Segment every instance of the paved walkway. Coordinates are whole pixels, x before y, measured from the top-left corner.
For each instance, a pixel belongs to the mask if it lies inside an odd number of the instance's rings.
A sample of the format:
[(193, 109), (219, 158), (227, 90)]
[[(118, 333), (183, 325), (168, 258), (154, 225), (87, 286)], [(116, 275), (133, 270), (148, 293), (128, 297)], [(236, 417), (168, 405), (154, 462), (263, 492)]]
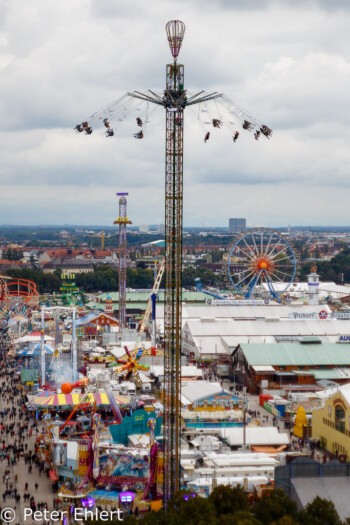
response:
[[(29, 494), (33, 499), (32, 508), (44, 511), (44, 503), (49, 510), (53, 510), (53, 500), (55, 496), (52, 490), (52, 482), (45, 471), (40, 472), (36, 462), (27, 463), (25, 457), (30, 451), (34, 456), (35, 446), (35, 440), (42, 428), (41, 422), (36, 422), (27, 412), (21, 392), (18, 388), (20, 384), (18, 375), (13, 367), (14, 363), (0, 353), (0, 382), (1, 446), (2, 454), (0, 462), (0, 492), (1, 500), (0, 523), (11, 523), (15, 525), (51, 523), (50, 521), (37, 519), (33, 520), (29, 517), (24, 517), (25, 509), (31, 509), (30, 501), (24, 502), (24, 493)], [(4, 509), (11, 509), (8, 513), (4, 513)], [(16, 516), (13, 520), (14, 512)]]

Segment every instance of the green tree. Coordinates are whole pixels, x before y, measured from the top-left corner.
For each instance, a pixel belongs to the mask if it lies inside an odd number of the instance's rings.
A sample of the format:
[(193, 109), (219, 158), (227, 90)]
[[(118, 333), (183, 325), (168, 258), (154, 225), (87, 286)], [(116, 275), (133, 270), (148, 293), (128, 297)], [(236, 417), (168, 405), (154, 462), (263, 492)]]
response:
[(173, 497), (169, 502), (167, 509), (167, 513), (174, 514), (179, 518), (178, 525), (217, 525), (216, 512), (213, 503), (209, 499), (205, 499), (198, 496), (192, 497), (190, 494), (188, 499), (184, 499), (184, 493), (180, 492)]
[(210, 253), (212, 257), (212, 262), (214, 263), (218, 262), (222, 260), (222, 252), (218, 250), (213, 250), (215, 251), (211, 251)]
[(334, 506), (333, 502), (320, 498), (318, 495), (313, 501), (306, 506), (304, 510), (299, 513), (299, 519), (302, 525), (342, 525), (342, 521), (339, 516)]
[(217, 515), (228, 514), (233, 514), (238, 511), (243, 510), (247, 508), (247, 496), (243, 489), (240, 485), (237, 487), (232, 487), (223, 485), (219, 485), (219, 486), (215, 488), (208, 498), (210, 502), (214, 505)]
[(221, 516), (220, 521), (220, 525), (262, 525), (262, 522), (255, 517), (249, 510), (243, 510), (236, 512), (233, 516), (232, 514)]
[(252, 511), (256, 518), (260, 520), (265, 525), (270, 525), (275, 522), (286, 516), (288, 516), (296, 520), (297, 519), (298, 511), (297, 504), (292, 500), (281, 490), (277, 489), (278, 490), (272, 490), (264, 493), (260, 500), (253, 505)]
[(299, 521), (295, 521), (295, 519), (288, 516), (284, 516), (277, 521), (272, 523), (271, 525), (300, 525), (300, 523)]

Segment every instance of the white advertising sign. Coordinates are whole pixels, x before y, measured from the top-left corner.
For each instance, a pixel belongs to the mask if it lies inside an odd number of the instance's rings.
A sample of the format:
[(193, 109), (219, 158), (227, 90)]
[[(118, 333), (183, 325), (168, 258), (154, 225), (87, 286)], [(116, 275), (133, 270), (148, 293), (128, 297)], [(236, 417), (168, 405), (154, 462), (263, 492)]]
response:
[(350, 320), (350, 313), (346, 312), (332, 312), (330, 313), (325, 310), (322, 310), (319, 312), (304, 313), (294, 312), (291, 313), (287, 316), (291, 319), (299, 320), (304, 319), (318, 319), (325, 320), (327, 319)]

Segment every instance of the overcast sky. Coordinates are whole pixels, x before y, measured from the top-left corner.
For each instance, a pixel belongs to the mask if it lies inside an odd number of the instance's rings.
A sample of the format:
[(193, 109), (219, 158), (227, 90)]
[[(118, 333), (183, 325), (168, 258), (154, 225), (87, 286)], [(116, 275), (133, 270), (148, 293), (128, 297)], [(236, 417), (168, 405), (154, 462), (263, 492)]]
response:
[(134, 116), (118, 128), (117, 137), (106, 138), (102, 127), (89, 136), (73, 132), (74, 126), (128, 91), (152, 89), (161, 93), (165, 84), (165, 64), (172, 61), (165, 33), (165, 23), (171, 19), (181, 19), (187, 25), (179, 61), (185, 65), (185, 87), (192, 92), (202, 89), (221, 92), (275, 131), (272, 138), (255, 141), (253, 135), (242, 131), (236, 144), (227, 129), (212, 129), (210, 140), (204, 145), (203, 123), (195, 111), (185, 110), (184, 169), (184, 225), (228, 226), (228, 217), (246, 217), (248, 225), (273, 226), (293, 224), (349, 225), (350, 167), (350, 106), (348, 102), (350, 90), (350, 0), (344, 0), (108, 0), (0, 0), (0, 173), (1, 191), (0, 224), (112, 224), (118, 214), (116, 192), (128, 191), (128, 215), (134, 224), (164, 223), (164, 150), (165, 146), (164, 111), (161, 107), (150, 116), (143, 140), (134, 140), (132, 134), (137, 128)]

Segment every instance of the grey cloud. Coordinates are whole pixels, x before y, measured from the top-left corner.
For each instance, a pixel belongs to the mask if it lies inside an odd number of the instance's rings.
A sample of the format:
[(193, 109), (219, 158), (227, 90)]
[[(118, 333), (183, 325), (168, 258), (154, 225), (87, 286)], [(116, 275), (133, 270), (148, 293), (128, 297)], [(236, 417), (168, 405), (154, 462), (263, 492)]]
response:
[[(171, 60), (163, 26), (172, 17), (183, 18), (187, 27), (181, 58), (185, 66), (185, 86), (192, 91), (201, 89), (221, 91), (275, 130), (272, 140), (255, 142), (252, 136), (242, 134), (235, 145), (228, 129), (212, 130), (211, 140), (204, 146), (204, 124), (197, 119), (196, 110), (186, 112), (185, 135), (185, 224), (201, 224), (205, 215), (215, 224), (226, 224), (226, 218), (235, 210), (255, 223), (323, 222), (325, 211), (338, 224), (347, 222), (348, 208), (345, 197), (349, 183), (350, 154), (347, 145), (350, 138), (348, 100), (350, 85), (348, 42), (349, 15), (342, 2), (257, 2), (220, 2), (164, 0), (126, 2), (78, 0), (53, 4), (38, 0), (22, 9), (22, 0), (3, 3), (6, 13), (0, 22), (0, 159), (0, 180), (6, 199), (0, 208), (1, 222), (24, 222), (26, 216), (37, 222), (63, 222), (111, 223), (116, 211), (115, 192), (121, 187), (130, 190), (130, 213), (135, 223), (164, 222), (164, 111), (153, 115), (142, 142), (131, 138), (135, 128), (134, 116), (119, 129), (116, 139), (106, 139), (101, 128), (88, 137), (74, 134), (73, 126), (129, 90), (150, 88), (161, 92), (165, 82), (165, 64)], [(301, 203), (296, 213), (295, 201), (299, 198)], [(336, 12), (343, 6), (344, 14)]]
[[(290, 0), (216, 0), (204, 0), (204, 3), (207, 2), (218, 7), (222, 7), (228, 10), (240, 11), (240, 10), (244, 11), (261, 10), (271, 7), (282, 6), (291, 9), (291, 3)], [(292, 4), (292, 8), (296, 9), (315, 8), (322, 9), (328, 11), (350, 10), (350, 6), (348, 0), (294, 0)], [(203, 0), (198, 0), (201, 4), (203, 5)]]

